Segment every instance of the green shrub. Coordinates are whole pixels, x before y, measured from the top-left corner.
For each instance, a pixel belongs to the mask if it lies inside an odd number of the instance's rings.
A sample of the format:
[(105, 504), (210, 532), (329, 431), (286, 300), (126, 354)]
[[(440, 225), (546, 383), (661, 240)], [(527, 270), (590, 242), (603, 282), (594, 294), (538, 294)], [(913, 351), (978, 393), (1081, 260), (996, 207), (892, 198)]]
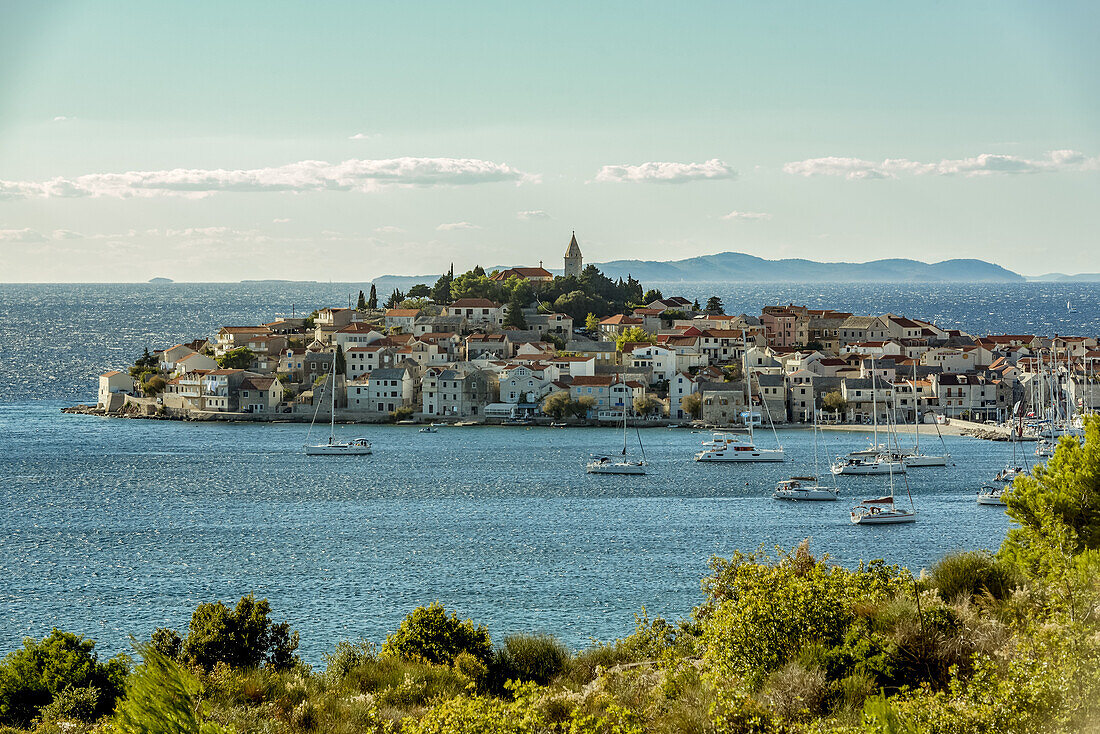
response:
[[(122, 691), (129, 666), (129, 658), (120, 655), (102, 664), (94, 652), (95, 642), (78, 635), (54, 629), (50, 635), (39, 641), (29, 638), (24, 639), (22, 648), (8, 654), (0, 664), (0, 724), (27, 727), (47, 707), (68, 689), (96, 689), (95, 702), (86, 720), (92, 720), (110, 712)], [(90, 693), (79, 694), (73, 693), (57, 706), (58, 712), (68, 704), (83, 712)]]
[(443, 606), (437, 602), (427, 606), (420, 606), (407, 616), (396, 631), (386, 637), (381, 652), (408, 660), (447, 665), (451, 665), (460, 653), (467, 652), (487, 664), (493, 653), (491, 639), (487, 630), (483, 625), (475, 626), (471, 620), (460, 620), (454, 612), (448, 616)]
[(931, 568), (929, 582), (938, 590), (942, 599), (949, 602), (961, 597), (971, 598), (988, 594), (998, 600), (1006, 599), (1019, 584), (1018, 573), (1007, 564), (994, 558), (990, 553), (974, 551), (956, 553), (946, 556)]
[(192, 615), (187, 636), (182, 645), (182, 658), (190, 663), (209, 670), (219, 661), (233, 667), (253, 667), (266, 664), (281, 670), (290, 667), (296, 660), (294, 653), (298, 646), (298, 633), (290, 630), (288, 623), (273, 623), (270, 618), (270, 606), (266, 599), (257, 600), (251, 594), (242, 598), (233, 610), (221, 602), (201, 604)]
[(856, 618), (857, 607), (873, 606), (911, 587), (908, 576), (877, 561), (851, 572), (812, 558), (805, 543), (792, 553), (781, 553), (777, 560), (760, 554), (745, 555), (737, 552), (730, 560), (712, 559), (713, 574), (703, 582), (708, 601), (695, 612), (703, 627), (704, 659), (720, 678), (743, 678), (753, 687), (760, 684), (767, 675), (789, 661), (805, 646), (815, 643), (830, 647), (841, 644)]
[(570, 650), (555, 637), (545, 634), (515, 634), (505, 637), (503, 646), (497, 651), (493, 661), (492, 670), (495, 678), (500, 685), (509, 680), (546, 685), (564, 669), (570, 658)]
[(355, 642), (340, 641), (336, 647), (333, 653), (327, 653), (323, 656), (326, 664), (325, 675), (330, 682), (336, 684), (344, 680), (352, 671), (365, 665), (377, 658), (374, 644), (364, 639)]
[(790, 720), (816, 714), (820, 711), (826, 698), (827, 688), (825, 673), (821, 668), (804, 666), (798, 662), (792, 661), (770, 674), (763, 687), (762, 697), (777, 714)]
[(153, 648), (170, 659), (178, 661), (181, 657), (183, 641), (181, 637), (177, 631), (167, 628), (157, 628), (151, 636), (151, 644)]
[(39, 718), (45, 722), (75, 721), (84, 722), (93, 722), (97, 717), (97, 704), (99, 696), (99, 689), (93, 686), (85, 687), (70, 687), (59, 692), (49, 704), (41, 709)]
[(194, 675), (182, 669), (180, 665), (148, 645), (140, 648), (144, 661), (127, 680), (125, 696), (115, 712), (113, 724), (117, 734), (222, 734), (223, 729), (215, 723), (204, 721), (199, 711), (198, 698), (201, 687)]

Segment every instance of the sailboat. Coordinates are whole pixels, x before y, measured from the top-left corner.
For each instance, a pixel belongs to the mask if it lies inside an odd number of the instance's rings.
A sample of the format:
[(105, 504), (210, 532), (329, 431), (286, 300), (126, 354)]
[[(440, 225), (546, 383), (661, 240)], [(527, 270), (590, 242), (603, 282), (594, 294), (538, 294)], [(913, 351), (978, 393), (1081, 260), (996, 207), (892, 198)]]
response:
[(639, 475), (646, 474), (648, 463), (645, 459), (644, 450), (641, 440), (640, 430), (636, 429), (641, 456), (640, 460), (631, 460), (627, 458), (627, 449), (628, 439), (627, 434), (628, 412), (628, 406), (624, 397), (623, 412), (623, 447), (619, 458), (608, 455), (592, 455), (586, 466), (587, 473), (594, 474)]
[(330, 433), (327, 443), (309, 443), (309, 439), (316, 421), (319, 408), (320, 400), (317, 404), (305, 446), (305, 454), (311, 456), (334, 455), (368, 455), (372, 453), (372, 447), (370, 441), (365, 438), (357, 438), (344, 442), (336, 440), (334, 427), (335, 423), (336, 363), (336, 356), (334, 352), (332, 362), (332, 368), (329, 381), (328, 381), (331, 394), (330, 407)]
[[(743, 371), (745, 375), (746, 395), (746, 403), (750, 408), (741, 415), (746, 419), (748, 430), (747, 440), (740, 436), (726, 436), (719, 439), (717, 433), (711, 443), (704, 442), (704, 449), (693, 456), (695, 461), (721, 463), (746, 463), (781, 462), (785, 460), (785, 454), (772, 421), (766, 399), (761, 393), (761, 401), (778, 448), (762, 449), (755, 445), (751, 404), (751, 370), (747, 362), (747, 349), (746, 355), (743, 359)], [(743, 331), (743, 345), (745, 336)]]
[[(821, 485), (818, 480), (818, 438), (817, 409), (815, 404), (814, 409), (814, 476), (796, 476), (778, 483), (772, 495), (774, 499), (801, 501), (836, 501), (839, 497), (839, 490), (835, 485), (834, 475), (834, 486), (830, 487)], [(811, 384), (811, 396), (813, 396), (813, 389)]]
[(896, 506), (894, 494), (894, 476), (891, 470), (889, 482), (890, 494), (887, 496), (869, 500), (865, 500), (851, 510), (850, 519), (853, 524), (898, 524), (915, 522), (916, 515), (911, 493), (906, 485), (911, 507), (909, 510)]
[(935, 423), (943, 452), (941, 455), (926, 455), (920, 453), (919, 441), (921, 412), (919, 408), (919, 399), (915, 385), (916, 367), (914, 362), (913, 371), (915, 380), (908, 380), (914, 401), (914, 447), (912, 451), (902, 455), (902, 460), (906, 467), (939, 467), (946, 466), (950, 457), (940, 431), (938, 422)]
[(878, 443), (877, 400), (877, 377), (872, 374), (872, 394), (874, 431), (872, 448), (861, 452), (854, 452), (846, 457), (838, 457), (837, 461), (833, 463), (830, 469), (833, 475), (878, 475), (900, 473), (906, 473), (905, 463), (895, 454), (888, 451), (888, 443), (885, 448)]

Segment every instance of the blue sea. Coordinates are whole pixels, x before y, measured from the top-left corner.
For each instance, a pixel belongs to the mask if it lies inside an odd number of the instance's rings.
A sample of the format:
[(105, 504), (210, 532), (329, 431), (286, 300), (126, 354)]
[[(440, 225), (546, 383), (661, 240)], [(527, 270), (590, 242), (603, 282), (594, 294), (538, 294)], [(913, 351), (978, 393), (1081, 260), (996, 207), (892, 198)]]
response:
[[(129, 363), (142, 350), (210, 334), (223, 324), (247, 324), (345, 302), (360, 284), (0, 285), (0, 569), (0, 655), (56, 626), (93, 637), (105, 653), (128, 650), (130, 636), (147, 637), (158, 625), (185, 628), (192, 608), (206, 600), (234, 601), (250, 591), (270, 599), (276, 616), (301, 632), (303, 658), (314, 664), (340, 640), (364, 637), (378, 642), (415, 606), (436, 600), (488, 626), (495, 636), (523, 630), (553, 631), (574, 647), (627, 634), (638, 611), (677, 618), (702, 601), (699, 584), (710, 556), (812, 540), (812, 548), (847, 566), (878, 557), (919, 570), (954, 548), (997, 548), (1009, 524), (1002, 511), (975, 505), (976, 488), (1011, 457), (1008, 445), (947, 437), (955, 467), (916, 470), (896, 484), (899, 494), (911, 491), (920, 516), (917, 524), (887, 528), (854, 527), (846, 520), (849, 505), (887, 490), (884, 478), (841, 478), (842, 501), (807, 506), (779, 503), (768, 496), (776, 480), (813, 469), (812, 433), (779, 431), (790, 460), (784, 465), (713, 466), (689, 460), (704, 436), (684, 430), (652, 429), (641, 432), (654, 471), (642, 478), (588, 476), (582, 467), (588, 452), (612, 449), (622, 436), (611, 429), (446, 428), (430, 435), (395, 426), (341, 427), (340, 432), (371, 437), (377, 452), (369, 458), (304, 457), (304, 425), (197, 424), (109, 419), (60, 413), (62, 406), (95, 400), (97, 373)], [(764, 304), (789, 301), (868, 314), (892, 311), (978, 332), (1100, 333), (1100, 286), (1085, 284), (886, 286), (726, 285), (676, 290), (692, 298), (719, 294), (730, 312), (758, 313)], [(820, 453), (822, 461), (867, 443), (864, 433), (828, 432)]]

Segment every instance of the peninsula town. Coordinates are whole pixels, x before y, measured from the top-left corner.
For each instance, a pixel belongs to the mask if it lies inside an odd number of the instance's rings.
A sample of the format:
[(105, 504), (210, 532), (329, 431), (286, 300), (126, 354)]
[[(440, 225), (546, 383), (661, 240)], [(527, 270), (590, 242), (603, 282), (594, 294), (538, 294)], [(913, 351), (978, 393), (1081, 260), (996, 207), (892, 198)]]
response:
[(841, 423), (931, 422), (936, 416), (980, 422), (1003, 422), (1017, 406), (1062, 405), (1066, 413), (1093, 412), (1100, 404), (1095, 378), (1100, 352), (1096, 337), (1020, 334), (975, 335), (898, 314), (861, 314), (789, 304), (764, 306), (758, 315), (727, 315), (717, 295), (704, 303), (642, 287), (635, 279), (613, 281), (584, 261), (575, 233), (566, 247), (562, 277), (540, 266), (444, 274), (437, 281), (390, 293), (382, 305), (373, 286), (353, 307), (325, 307), (303, 317), (282, 317), (265, 324), (227, 324), (211, 336), (147, 351), (132, 364), (100, 375), (97, 405), (79, 410), (114, 416), (181, 418), (195, 420), (308, 420), (322, 403), (343, 422), (426, 422), (594, 424), (622, 421), (623, 411), (655, 424), (695, 421), (716, 427), (766, 419), (778, 424), (812, 422), (815, 408), (822, 421)]

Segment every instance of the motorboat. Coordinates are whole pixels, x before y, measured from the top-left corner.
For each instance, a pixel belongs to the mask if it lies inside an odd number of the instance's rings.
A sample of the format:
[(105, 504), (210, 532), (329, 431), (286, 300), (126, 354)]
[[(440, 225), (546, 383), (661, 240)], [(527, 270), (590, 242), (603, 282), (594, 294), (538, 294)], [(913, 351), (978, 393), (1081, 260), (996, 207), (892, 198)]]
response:
[(419, 429), (420, 433), (438, 433), (438, 428), (433, 425), (426, 426)]
[(1002, 486), (997, 486), (986, 484), (981, 487), (977, 494), (977, 503), (980, 505), (990, 505), (1005, 506), (1004, 493), (1007, 488)]
[(715, 445), (698, 452), (694, 455), (694, 460), (700, 462), (729, 463), (744, 463), (781, 462), (785, 460), (784, 450), (780, 447), (775, 449), (763, 449), (757, 448), (751, 439), (729, 438), (721, 445)]
[(839, 499), (839, 488), (824, 486), (818, 483), (817, 477), (811, 476), (804, 477), (793, 477), (787, 480), (783, 480), (778, 483), (772, 495), (773, 499), (787, 500), (820, 501), (831, 501)]

